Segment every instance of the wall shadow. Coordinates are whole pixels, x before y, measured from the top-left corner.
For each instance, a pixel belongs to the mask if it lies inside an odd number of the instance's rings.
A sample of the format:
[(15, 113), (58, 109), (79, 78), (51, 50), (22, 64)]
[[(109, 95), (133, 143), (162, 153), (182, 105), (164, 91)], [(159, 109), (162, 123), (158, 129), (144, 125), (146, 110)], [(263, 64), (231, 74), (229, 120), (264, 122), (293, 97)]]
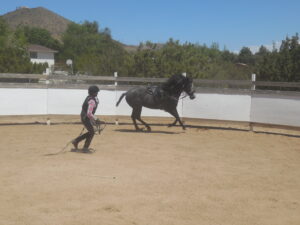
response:
[(133, 129), (115, 129), (114, 131), (126, 133), (138, 133), (153, 134), (178, 134), (182, 133), (182, 132), (162, 131), (156, 131), (158, 130), (154, 131), (153, 130), (151, 131), (143, 130), (137, 131)]

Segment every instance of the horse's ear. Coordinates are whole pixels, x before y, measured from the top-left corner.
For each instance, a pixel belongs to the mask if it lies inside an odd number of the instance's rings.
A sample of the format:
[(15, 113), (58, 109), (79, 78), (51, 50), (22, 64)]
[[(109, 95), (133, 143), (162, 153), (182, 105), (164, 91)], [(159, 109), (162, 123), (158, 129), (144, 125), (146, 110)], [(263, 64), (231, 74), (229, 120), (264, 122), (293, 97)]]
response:
[(188, 80), (192, 82), (194, 78), (192, 77), (194, 76), (188, 76), (186, 77), (187, 79)]

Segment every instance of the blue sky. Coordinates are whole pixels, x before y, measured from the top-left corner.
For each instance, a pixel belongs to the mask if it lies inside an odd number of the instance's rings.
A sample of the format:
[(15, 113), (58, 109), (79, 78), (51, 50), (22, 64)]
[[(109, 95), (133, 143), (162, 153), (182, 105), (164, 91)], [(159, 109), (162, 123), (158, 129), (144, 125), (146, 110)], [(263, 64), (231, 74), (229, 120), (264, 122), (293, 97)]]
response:
[(252, 49), (262, 45), (267, 45), (272, 46), (272, 42), (280, 42), (288, 36), (291, 37), (300, 31), (300, 0), (227, 0), (138, 0), (87, 0), (83, 1), (79, 0), (75, 1), (53, 0), (5, 0), (1, 2), (0, 15), (13, 11), (19, 6), (27, 6), (31, 8), (40, 7), (44, 7), (66, 18), (78, 23), (85, 21), (97, 21), (101, 28), (110, 28), (113, 39), (129, 45), (137, 45), (141, 42), (149, 41), (153, 42), (164, 43), (170, 39), (179, 40), (181, 44), (186, 42), (210, 45), (214, 42), (218, 43), (221, 50), (226, 49), (237, 52), (243, 47), (249, 47)]

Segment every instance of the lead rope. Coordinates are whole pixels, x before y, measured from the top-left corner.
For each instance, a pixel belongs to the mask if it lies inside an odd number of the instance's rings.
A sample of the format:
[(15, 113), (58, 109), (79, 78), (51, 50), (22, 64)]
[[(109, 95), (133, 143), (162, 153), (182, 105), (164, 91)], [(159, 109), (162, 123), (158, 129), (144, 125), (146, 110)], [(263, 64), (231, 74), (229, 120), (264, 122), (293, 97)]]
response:
[(178, 98), (181, 99), (186, 98), (188, 95), (185, 93), (182, 97)]
[[(104, 130), (106, 126), (106, 122), (105, 121), (101, 121), (97, 124), (96, 125), (96, 129), (95, 133), (96, 135), (98, 131), (99, 136), (103, 130)], [(101, 129), (101, 127), (102, 123), (103, 125)]]
[[(65, 147), (64, 147), (59, 151), (56, 153), (47, 154), (44, 156), (48, 156), (57, 155), (63, 153), (66, 148), (71, 144), (74, 139), (73, 139), (67, 143)], [(83, 126), (83, 128), (78, 136), (82, 135), (83, 132), (85, 128)]]

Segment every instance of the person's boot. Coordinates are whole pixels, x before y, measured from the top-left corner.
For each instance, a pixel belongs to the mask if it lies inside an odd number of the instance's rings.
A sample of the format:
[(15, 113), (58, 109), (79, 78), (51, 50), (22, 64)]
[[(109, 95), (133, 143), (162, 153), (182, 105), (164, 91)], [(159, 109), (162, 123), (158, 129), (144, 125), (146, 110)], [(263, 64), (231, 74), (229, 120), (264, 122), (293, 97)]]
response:
[(83, 147), (82, 152), (83, 153), (90, 153), (91, 152), (89, 148), (85, 147)]

